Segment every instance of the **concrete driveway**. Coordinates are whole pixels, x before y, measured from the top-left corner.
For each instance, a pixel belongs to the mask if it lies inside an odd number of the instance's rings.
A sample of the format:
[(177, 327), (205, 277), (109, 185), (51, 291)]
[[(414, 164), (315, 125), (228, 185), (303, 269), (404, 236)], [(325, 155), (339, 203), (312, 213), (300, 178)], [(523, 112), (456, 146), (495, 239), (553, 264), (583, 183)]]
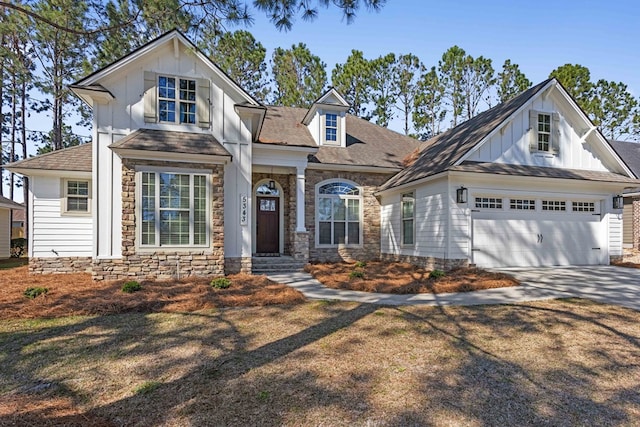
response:
[(535, 299), (540, 296), (549, 295), (555, 295), (555, 297), (576, 297), (594, 300), (599, 302), (620, 305), (640, 311), (640, 269), (609, 266), (572, 266), (570, 267), (519, 268), (511, 268), (499, 270), (513, 275), (522, 282), (525, 293)]
[(640, 269), (606, 266), (577, 266), (571, 267), (521, 268), (499, 269), (514, 276), (522, 282), (521, 286), (460, 293), (440, 294), (417, 294), (405, 295), (374, 293), (332, 289), (325, 287), (307, 273), (301, 272), (275, 274), (268, 276), (273, 280), (293, 287), (299, 290), (308, 298), (315, 299), (352, 301), (385, 305), (468, 305), (505, 304), (559, 298), (576, 297), (589, 299), (600, 302), (620, 305), (640, 311)]

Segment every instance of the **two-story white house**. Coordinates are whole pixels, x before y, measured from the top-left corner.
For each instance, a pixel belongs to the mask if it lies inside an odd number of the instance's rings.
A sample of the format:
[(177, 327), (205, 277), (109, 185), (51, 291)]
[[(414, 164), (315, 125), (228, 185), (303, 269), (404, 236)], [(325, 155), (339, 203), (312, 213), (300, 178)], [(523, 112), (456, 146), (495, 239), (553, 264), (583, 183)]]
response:
[(12, 170), (30, 177), (29, 250), (31, 272), (91, 271), (96, 279), (136, 278), (218, 274), (252, 270), (263, 260), (291, 259), (297, 262), (379, 259), (402, 259), (418, 264), (443, 268), (471, 263), (481, 266), (603, 264), (622, 254), (621, 209), (613, 203), (625, 188), (639, 186), (634, 176), (557, 81), (548, 80), (424, 144), (351, 115), (343, 97), (331, 88), (308, 109), (264, 106), (250, 96), (177, 31), (172, 31), (72, 85), (73, 91), (94, 110), (92, 143), (27, 159), (8, 166)]

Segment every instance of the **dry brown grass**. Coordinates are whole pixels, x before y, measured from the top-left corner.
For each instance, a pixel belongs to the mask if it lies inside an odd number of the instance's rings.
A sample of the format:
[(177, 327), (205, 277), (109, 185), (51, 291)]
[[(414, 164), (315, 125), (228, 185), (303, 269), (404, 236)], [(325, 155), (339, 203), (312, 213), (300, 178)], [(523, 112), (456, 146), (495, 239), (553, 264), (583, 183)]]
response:
[[(462, 268), (447, 272), (445, 277), (437, 278), (429, 278), (430, 271), (410, 264), (370, 261), (363, 268), (356, 267), (355, 263), (341, 263), (309, 264), (305, 269), (328, 288), (343, 289), (370, 292), (404, 294), (465, 292), (486, 289), (515, 286), (520, 284), (515, 278), (507, 274), (487, 271), (475, 268)], [(364, 278), (349, 278), (352, 271), (364, 271)]]
[(581, 300), (560, 300), (505, 306), (463, 307), (385, 307), (352, 303), (310, 302), (298, 305), (207, 310), (190, 313), (131, 313), (105, 316), (9, 320), (0, 323), (0, 425), (125, 425), (148, 426), (222, 425), (229, 426), (346, 426), (453, 425), (457, 426), (526, 425), (554, 425), (635, 426), (640, 418), (640, 312)]
[[(0, 319), (71, 316), (69, 315), (99, 315), (132, 312), (185, 312), (220, 307), (255, 306), (278, 304), (296, 304), (305, 300), (304, 296), (298, 291), (286, 286), (272, 282), (265, 277), (242, 274), (229, 276), (233, 285), (227, 289), (214, 289), (209, 285), (210, 280), (205, 278), (191, 279), (169, 282), (142, 281), (142, 291), (130, 294), (121, 291), (122, 281), (114, 282), (93, 282), (88, 274), (29, 275), (26, 266), (16, 268), (0, 270)], [(49, 292), (34, 299), (27, 299), (23, 294), (27, 287), (46, 287)]]

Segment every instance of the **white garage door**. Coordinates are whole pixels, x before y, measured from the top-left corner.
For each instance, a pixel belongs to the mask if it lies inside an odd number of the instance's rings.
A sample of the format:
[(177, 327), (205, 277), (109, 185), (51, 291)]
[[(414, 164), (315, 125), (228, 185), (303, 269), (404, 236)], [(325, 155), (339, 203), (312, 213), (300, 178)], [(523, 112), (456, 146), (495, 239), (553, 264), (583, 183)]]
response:
[(506, 210), (502, 212), (473, 212), (472, 217), (472, 256), (474, 264), (483, 267), (578, 265), (601, 264), (606, 247), (601, 241), (601, 218), (599, 214), (590, 212), (564, 212), (560, 213), (538, 212), (521, 212)]

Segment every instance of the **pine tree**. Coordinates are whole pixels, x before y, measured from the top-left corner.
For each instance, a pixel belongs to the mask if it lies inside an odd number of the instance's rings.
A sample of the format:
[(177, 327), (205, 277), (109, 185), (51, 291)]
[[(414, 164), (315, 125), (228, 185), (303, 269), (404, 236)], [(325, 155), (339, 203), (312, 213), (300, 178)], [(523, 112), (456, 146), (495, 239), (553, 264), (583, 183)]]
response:
[(289, 49), (278, 48), (273, 52), (272, 63), (273, 80), (276, 87), (273, 99), (274, 104), (279, 105), (308, 108), (316, 99), (320, 97), (327, 82), (325, 65), (318, 56), (312, 54), (304, 43), (300, 43)]

